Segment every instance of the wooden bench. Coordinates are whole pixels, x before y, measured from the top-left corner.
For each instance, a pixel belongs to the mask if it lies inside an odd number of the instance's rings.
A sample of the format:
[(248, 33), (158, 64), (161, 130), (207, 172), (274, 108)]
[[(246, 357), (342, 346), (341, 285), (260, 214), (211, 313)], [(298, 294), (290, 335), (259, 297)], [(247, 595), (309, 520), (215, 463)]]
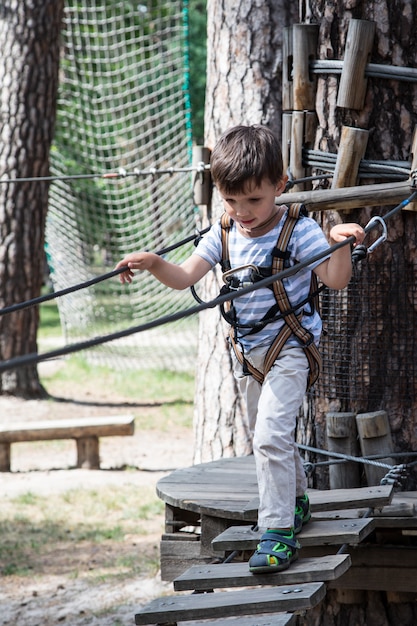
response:
[(129, 415), (123, 416), (91, 417), (67, 420), (52, 420), (14, 423), (0, 426), (0, 471), (5, 472), (10, 471), (11, 459), (11, 443), (65, 439), (75, 439), (77, 447), (77, 468), (100, 469), (99, 444), (99, 437), (108, 436), (130, 436), (134, 434), (134, 417)]

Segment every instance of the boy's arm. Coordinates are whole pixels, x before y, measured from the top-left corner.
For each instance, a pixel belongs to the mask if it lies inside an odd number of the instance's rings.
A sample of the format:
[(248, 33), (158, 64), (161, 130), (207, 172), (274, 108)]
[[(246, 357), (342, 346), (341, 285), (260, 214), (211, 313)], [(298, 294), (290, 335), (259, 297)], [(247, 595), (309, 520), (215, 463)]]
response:
[[(347, 286), (351, 277), (352, 269), (351, 251), (349, 245), (345, 245), (332, 253), (331, 257), (316, 267), (314, 271), (319, 277), (322, 282), (330, 288), (337, 290), (342, 289)], [(357, 224), (353, 223), (347, 223), (343, 224), (339, 224), (333, 227), (330, 232), (330, 245), (336, 244), (351, 236), (355, 237), (356, 241), (354, 245), (361, 243), (365, 236), (365, 232), (363, 228)]]
[(147, 270), (161, 282), (172, 289), (182, 290), (196, 283), (211, 269), (211, 265), (201, 257), (194, 253), (180, 265), (168, 262), (158, 255), (153, 253), (146, 252), (130, 253), (116, 265), (115, 270), (127, 265), (128, 269), (120, 274), (120, 283), (131, 283), (134, 275), (134, 270)]

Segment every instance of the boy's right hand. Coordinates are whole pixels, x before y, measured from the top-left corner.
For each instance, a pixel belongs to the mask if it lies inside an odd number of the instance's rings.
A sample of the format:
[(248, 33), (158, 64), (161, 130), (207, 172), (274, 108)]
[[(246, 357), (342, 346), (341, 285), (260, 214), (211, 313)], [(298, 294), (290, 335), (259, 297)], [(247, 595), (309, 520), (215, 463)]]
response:
[(125, 267), (128, 269), (121, 273), (119, 279), (122, 284), (131, 283), (134, 276), (133, 270), (150, 270), (155, 261), (155, 257), (159, 259), (158, 255), (148, 252), (141, 252), (129, 254), (115, 266), (115, 270)]

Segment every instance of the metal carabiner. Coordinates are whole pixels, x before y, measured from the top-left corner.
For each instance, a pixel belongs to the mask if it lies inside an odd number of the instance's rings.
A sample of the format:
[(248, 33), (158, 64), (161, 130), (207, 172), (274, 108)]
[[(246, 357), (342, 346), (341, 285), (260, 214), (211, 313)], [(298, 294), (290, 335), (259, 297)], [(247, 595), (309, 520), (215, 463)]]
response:
[(370, 226), (374, 223), (378, 222), (382, 227), (383, 231), (381, 236), (372, 243), (368, 248), (368, 253), (372, 253), (378, 246), (387, 240), (388, 234), (387, 227), (386, 223), (382, 217), (378, 216), (373, 216), (366, 226), (366, 230), (370, 230)]

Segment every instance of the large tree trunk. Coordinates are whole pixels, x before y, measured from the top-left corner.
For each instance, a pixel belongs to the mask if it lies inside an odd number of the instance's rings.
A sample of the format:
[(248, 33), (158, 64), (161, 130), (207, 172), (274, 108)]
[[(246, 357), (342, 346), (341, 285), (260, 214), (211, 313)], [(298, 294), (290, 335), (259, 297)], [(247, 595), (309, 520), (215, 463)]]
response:
[[(287, 3), (283, 0), (244, 1), (236, 3), (222, 0), (207, 0), (208, 42), (207, 57), (207, 79), (205, 121), (205, 144), (211, 149), (219, 135), (233, 125), (263, 123), (280, 133), (281, 121), (282, 34), (284, 26), (289, 25), (296, 19), (298, 8), (297, 3)], [(244, 420), (242, 404), (237, 396), (235, 384), (231, 372), (231, 363), (225, 339), (227, 330), (217, 309), (203, 312), (200, 318), (199, 348), (196, 386), (195, 441), (195, 461), (199, 462), (227, 456), (242, 455), (251, 452), (251, 444)], [(207, 279), (202, 287), (203, 299), (211, 299), (219, 293), (219, 276), (213, 273)], [(211, 219), (215, 219), (221, 211), (218, 199), (214, 195)]]
[[(0, 82), (2, 86), (0, 100), (2, 113), (0, 140), (0, 175), (3, 180), (47, 176), (49, 172), (49, 150), (53, 136), (59, 61), (59, 38), (64, 0), (5, 0), (0, 7), (0, 38), (2, 49), (0, 64)], [(44, 232), (48, 198), (48, 182), (3, 182), (0, 186), (0, 239), (0, 306), (4, 307), (39, 296), (43, 278), (44, 264)], [(0, 359), (4, 360), (24, 354), (37, 351), (36, 337), (39, 317), (37, 307), (0, 317)], [(43, 393), (35, 366), (4, 372), (0, 377), (0, 393), (24, 396), (36, 396)]]
[[(382, 409), (388, 413), (396, 452), (416, 450), (417, 429), (416, 306), (415, 274), (417, 241), (416, 214), (411, 211), (401, 211), (388, 221), (388, 241), (358, 265), (346, 300), (346, 294), (333, 295), (330, 303), (329, 316), (339, 317), (346, 336), (337, 339), (330, 333), (323, 337), (322, 350), (334, 359), (333, 366), (321, 375), (315, 409), (315, 432), (317, 445), (325, 448), (325, 415), (328, 410), (367, 412)], [(320, 123), (315, 147), (329, 152), (337, 152), (342, 124), (370, 130), (365, 160), (380, 160), (407, 161), (410, 157), (413, 130), (417, 120), (417, 88), (415, 84), (369, 77), (365, 104), (362, 110), (350, 110), (336, 107), (338, 79), (326, 76), (319, 79), (316, 103)], [(314, 21), (320, 24), (319, 59), (343, 59), (349, 19), (375, 21), (376, 29), (373, 49), (369, 62), (404, 67), (416, 67), (415, 35), (417, 19), (413, 0), (398, 2), (379, 1), (325, 2), (310, 0)], [(413, 625), (417, 621), (415, 602), (399, 604), (390, 603), (388, 594), (368, 591), (355, 605), (341, 604), (337, 592), (328, 593), (324, 602), (307, 616), (303, 624), (318, 625), (354, 624), (361, 626)], [(357, 221), (365, 226), (372, 215), (387, 214), (387, 207), (375, 207), (356, 210), (347, 214), (332, 212), (321, 215), (323, 229), (327, 230), (336, 220)], [(339, 369), (335, 355), (343, 352), (348, 358), (348, 365)], [(407, 488), (416, 489), (415, 481), (411, 475)], [(318, 480), (316, 486), (326, 486), (325, 482)]]

